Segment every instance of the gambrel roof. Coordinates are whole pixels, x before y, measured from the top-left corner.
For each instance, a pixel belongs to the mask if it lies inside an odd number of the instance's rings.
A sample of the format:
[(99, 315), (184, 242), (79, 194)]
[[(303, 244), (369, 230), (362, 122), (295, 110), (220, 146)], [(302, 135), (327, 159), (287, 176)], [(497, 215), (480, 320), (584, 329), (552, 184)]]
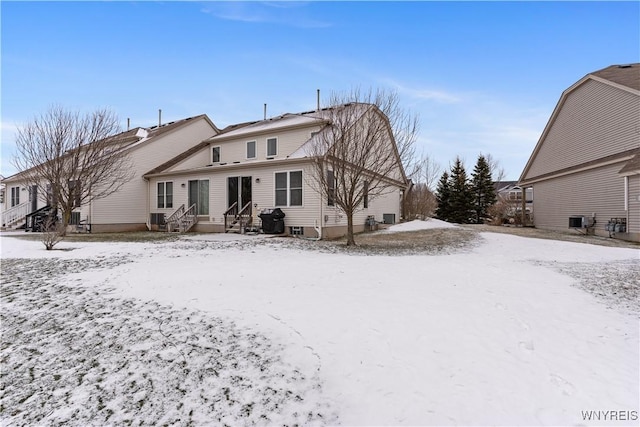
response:
[[(362, 110), (357, 112), (357, 116), (366, 112), (370, 105), (353, 103), (317, 110), (298, 113), (288, 113), (258, 121), (246, 122), (228, 126), (215, 135), (203, 141), (199, 144), (162, 164), (144, 174), (145, 177), (156, 174), (161, 174), (201, 150), (216, 143), (238, 138), (248, 138), (258, 135), (287, 129), (302, 128), (316, 125), (321, 126), (327, 125), (331, 110), (338, 108), (356, 108)], [(300, 148), (282, 160), (301, 159), (308, 156), (308, 146), (318, 137), (316, 136), (302, 143)], [(201, 169), (207, 168), (203, 165)]]
[(287, 128), (302, 127), (317, 124), (323, 124), (323, 120), (312, 116), (307, 113), (295, 114), (288, 113), (275, 117), (242, 125), (236, 125), (232, 128), (222, 132), (206, 140), (212, 143), (217, 141), (231, 139), (239, 137), (246, 137)]

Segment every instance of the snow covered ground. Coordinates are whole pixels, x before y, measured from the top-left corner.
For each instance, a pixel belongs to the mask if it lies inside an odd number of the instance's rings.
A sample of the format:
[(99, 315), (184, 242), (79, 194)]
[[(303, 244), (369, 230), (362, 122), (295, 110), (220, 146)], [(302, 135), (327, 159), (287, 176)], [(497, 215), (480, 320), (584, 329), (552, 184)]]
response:
[[(60, 243), (58, 251), (45, 251), (41, 243), (2, 236), (2, 323), (0, 424), (154, 424), (303, 425), (326, 424), (365, 425), (639, 425), (640, 262), (638, 250), (485, 233), (469, 250), (445, 255), (372, 256), (312, 250), (315, 243), (291, 239), (220, 235), (192, 235), (170, 243)], [(387, 233), (445, 226), (433, 220), (393, 226)], [(604, 421), (605, 411), (616, 411), (616, 421)]]
[(412, 231), (432, 229), (451, 228), (458, 228), (457, 225), (436, 219), (431, 218), (425, 221), (417, 220), (404, 223), (395, 224), (386, 229), (380, 231), (384, 233), (393, 232), (407, 232)]

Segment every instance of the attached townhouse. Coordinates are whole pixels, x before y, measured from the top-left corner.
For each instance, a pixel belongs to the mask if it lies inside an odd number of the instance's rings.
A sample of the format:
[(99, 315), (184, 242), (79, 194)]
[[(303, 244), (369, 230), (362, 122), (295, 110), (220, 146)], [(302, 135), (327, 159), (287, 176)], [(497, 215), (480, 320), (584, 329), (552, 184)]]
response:
[[(259, 121), (231, 126), (184, 153), (149, 171), (144, 175), (153, 190), (149, 208), (155, 223), (154, 228), (163, 227), (162, 220), (167, 221), (169, 226), (181, 227), (179, 216), (197, 219), (186, 222), (197, 231), (224, 232), (260, 225), (260, 214), (278, 208), (284, 213), (285, 233), (313, 238), (331, 238), (345, 235), (347, 226), (347, 217), (319, 189), (313, 177), (314, 172), (313, 157), (317, 154), (311, 148), (328, 128), (327, 109), (294, 114), (287, 114)], [(400, 220), (402, 198), (408, 183), (399, 158), (393, 156), (396, 166), (388, 178), (388, 187), (384, 194), (365, 202), (354, 216), (354, 232), (364, 231), (367, 222), (392, 223)], [(391, 136), (385, 141), (389, 153), (395, 153), (395, 142)], [(172, 192), (171, 201), (167, 201), (166, 192), (169, 187)], [(357, 104), (348, 108), (360, 108)], [(196, 210), (189, 213), (189, 207)]]
[[(73, 213), (72, 223), (85, 223), (94, 232), (111, 232), (145, 230), (149, 222), (148, 201), (150, 192), (148, 181), (144, 179), (143, 173), (158, 164), (189, 149), (204, 139), (216, 134), (218, 130), (206, 115), (192, 117), (151, 127), (137, 127), (126, 131), (114, 137), (128, 150), (130, 163), (134, 171), (133, 178), (117, 192), (106, 197), (78, 207)], [(26, 181), (22, 173), (18, 173), (3, 180), (7, 193), (11, 197), (5, 197), (2, 212), (2, 226), (6, 228), (15, 228), (25, 223), (25, 218), (32, 213), (49, 205), (47, 195), (38, 190), (38, 186)]]
[[(257, 230), (261, 225), (261, 215), (277, 209), (284, 214), (284, 233), (315, 238), (331, 238), (345, 235), (347, 227), (347, 218), (313, 180), (315, 152), (311, 149), (329, 128), (328, 109), (318, 109), (314, 111), (283, 115), (258, 121), (232, 125), (220, 130), (204, 115), (148, 128), (134, 128), (120, 135), (130, 139), (128, 146), (136, 176), (116, 193), (78, 208), (73, 220), (89, 224), (92, 232), (151, 230), (218, 232)], [(370, 223), (394, 223), (400, 220), (402, 198), (408, 183), (389, 128), (388, 138), (383, 141), (394, 165), (393, 170), (384, 178), (387, 185), (383, 195), (365, 201), (354, 217), (354, 232), (362, 231)], [(10, 227), (22, 223), (26, 215), (46, 205), (46, 198), (33, 193), (18, 174), (3, 180), (7, 190), (3, 215), (3, 226)], [(354, 103), (350, 108), (363, 108)], [(13, 191), (17, 197), (7, 197)]]

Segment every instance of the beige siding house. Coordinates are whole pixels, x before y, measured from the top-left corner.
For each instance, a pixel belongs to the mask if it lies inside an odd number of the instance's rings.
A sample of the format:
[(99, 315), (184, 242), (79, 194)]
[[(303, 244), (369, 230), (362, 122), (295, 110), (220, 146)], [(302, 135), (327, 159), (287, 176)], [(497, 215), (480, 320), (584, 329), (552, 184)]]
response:
[(540, 228), (560, 230), (575, 228), (582, 232), (640, 242), (640, 64), (624, 65), (614, 65), (587, 75), (563, 92), (555, 109), (519, 179), (519, 187), (533, 187), (534, 201), (534, 225)]
[[(90, 225), (92, 232), (130, 231), (147, 229), (149, 220), (149, 182), (142, 176), (149, 169), (199, 144), (203, 139), (213, 136), (219, 131), (205, 114), (147, 128), (138, 127), (116, 135), (126, 145), (134, 172), (134, 178), (123, 186), (117, 193), (77, 208), (73, 219)], [(24, 223), (26, 215), (47, 205), (46, 195), (37, 193), (37, 188), (26, 183), (20, 173), (2, 180), (10, 197), (4, 197), (2, 209), (2, 226), (9, 228), (18, 226)]]
[[(81, 222), (89, 225), (92, 232), (134, 231), (147, 229), (218, 232), (255, 230), (262, 225), (260, 215), (279, 207), (285, 215), (282, 232), (316, 238), (338, 237), (346, 234), (347, 218), (336, 206), (331, 206), (312, 178), (315, 172), (310, 149), (328, 129), (327, 115), (331, 108), (309, 112), (283, 115), (269, 119), (233, 125), (221, 130), (217, 129), (207, 116), (203, 115), (148, 128), (134, 128), (117, 136), (125, 141), (136, 174), (117, 193), (81, 206), (73, 214), (71, 223)], [(389, 185), (381, 195), (371, 197), (354, 216), (354, 232), (363, 231), (367, 223), (394, 223), (400, 220), (402, 196), (408, 184), (389, 128), (389, 137), (381, 142), (386, 153), (396, 153), (388, 161), (397, 163), (384, 178)], [(5, 186), (2, 223), (4, 227), (14, 227), (25, 222), (25, 216), (47, 205), (48, 201), (17, 174), (2, 181)], [(365, 118), (363, 114), (354, 124), (356, 129)], [(360, 104), (357, 108), (368, 111), (370, 107)]]
[[(284, 233), (298, 234), (313, 238), (320, 237), (336, 237), (346, 234), (347, 218), (321, 194), (312, 178), (314, 171), (310, 155), (306, 149), (328, 124), (321, 110), (296, 114), (287, 114), (260, 121), (231, 126), (186, 152), (151, 170), (144, 176), (150, 182), (151, 194), (147, 208), (157, 223), (153, 226), (161, 229), (163, 218), (174, 218), (176, 212), (196, 204), (198, 222), (194, 227), (195, 231), (220, 232), (260, 225), (260, 213), (278, 208), (284, 212)], [(399, 221), (401, 200), (407, 181), (398, 158), (398, 167), (388, 179), (391, 184), (385, 194), (372, 200), (354, 215), (354, 232), (364, 231), (367, 219), (388, 223)], [(172, 204), (167, 204), (163, 193), (168, 186), (173, 189)], [(394, 141), (389, 139), (389, 150), (395, 150)]]

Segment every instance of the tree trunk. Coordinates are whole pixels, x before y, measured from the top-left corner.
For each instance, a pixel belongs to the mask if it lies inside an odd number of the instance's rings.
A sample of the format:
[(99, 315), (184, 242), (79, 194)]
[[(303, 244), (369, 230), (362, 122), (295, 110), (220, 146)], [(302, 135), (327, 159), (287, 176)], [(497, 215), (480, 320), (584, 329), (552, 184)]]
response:
[(64, 209), (62, 215), (62, 225), (60, 231), (59, 231), (63, 237), (66, 236), (67, 230), (67, 226), (69, 225), (71, 218), (72, 214), (72, 210)]
[(353, 213), (347, 213), (347, 246), (355, 246), (356, 244), (354, 237), (353, 224)]

